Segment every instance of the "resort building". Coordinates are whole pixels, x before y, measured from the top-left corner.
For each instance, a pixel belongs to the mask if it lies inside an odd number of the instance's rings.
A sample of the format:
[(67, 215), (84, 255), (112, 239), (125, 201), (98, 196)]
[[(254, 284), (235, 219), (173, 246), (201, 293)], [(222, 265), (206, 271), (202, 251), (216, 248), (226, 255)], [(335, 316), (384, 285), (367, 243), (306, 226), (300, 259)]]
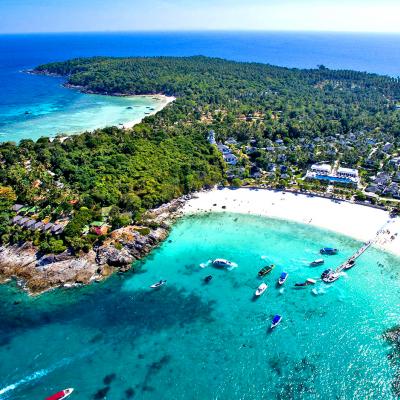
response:
[(315, 164), (311, 166), (311, 172), (312, 172), (318, 175), (322, 175), (327, 176), (331, 174), (332, 169), (330, 165), (329, 164), (325, 164), (317, 165), (319, 164)]
[(332, 184), (335, 183), (340, 183), (353, 185), (357, 186), (359, 182), (359, 175), (357, 170), (355, 169), (339, 167), (335, 172), (329, 164), (313, 164), (308, 172), (305, 177), (307, 179), (314, 179), (324, 181), (328, 181)]

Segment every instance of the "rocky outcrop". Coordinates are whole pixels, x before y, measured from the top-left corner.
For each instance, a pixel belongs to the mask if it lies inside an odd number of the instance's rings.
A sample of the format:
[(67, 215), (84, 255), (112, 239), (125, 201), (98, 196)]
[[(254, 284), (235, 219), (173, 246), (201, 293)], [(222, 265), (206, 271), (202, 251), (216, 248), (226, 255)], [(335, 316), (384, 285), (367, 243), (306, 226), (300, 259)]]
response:
[(20, 246), (15, 246), (0, 247), (0, 283), (15, 278), (19, 284), (31, 294), (38, 294), (56, 287), (68, 287), (79, 284), (84, 284), (103, 279), (117, 270), (123, 272), (130, 269), (133, 262), (142, 258), (167, 237), (169, 229), (173, 222), (180, 214), (180, 209), (188, 197), (187, 196), (175, 200), (150, 212), (145, 217), (145, 226), (129, 226), (113, 231), (101, 247), (92, 250), (87, 253), (73, 254), (70, 250), (57, 255), (53, 254), (41, 255), (37, 248), (30, 243), (25, 243)]

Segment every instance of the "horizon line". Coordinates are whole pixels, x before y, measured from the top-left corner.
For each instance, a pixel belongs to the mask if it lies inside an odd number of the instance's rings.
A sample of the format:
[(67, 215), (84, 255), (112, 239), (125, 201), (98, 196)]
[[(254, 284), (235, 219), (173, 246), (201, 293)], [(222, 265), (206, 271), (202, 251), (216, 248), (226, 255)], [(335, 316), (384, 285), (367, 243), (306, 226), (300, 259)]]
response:
[(371, 35), (400, 35), (400, 31), (350, 31), (342, 30), (344, 31), (334, 30), (290, 30), (284, 29), (280, 30), (274, 29), (175, 29), (139, 29), (137, 30), (92, 30), (82, 31), (78, 30), (64, 31), (38, 31), (16, 32), (0, 32), (0, 36), (23, 35), (47, 35), (51, 34), (55, 35), (60, 34), (95, 34), (106, 33), (110, 34), (129, 33), (149, 33), (147, 34), (156, 33), (162, 33), (166, 34), (173, 33), (289, 33), (296, 34), (294, 33), (317, 34), (348, 34)]

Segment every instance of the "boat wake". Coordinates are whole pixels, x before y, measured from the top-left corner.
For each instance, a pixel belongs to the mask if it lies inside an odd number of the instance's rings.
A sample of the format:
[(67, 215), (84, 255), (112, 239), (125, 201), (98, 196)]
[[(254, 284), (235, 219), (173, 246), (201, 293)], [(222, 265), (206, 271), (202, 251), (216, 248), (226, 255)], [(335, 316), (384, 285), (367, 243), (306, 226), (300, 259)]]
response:
[(232, 265), (230, 267), (226, 268), (229, 272), (230, 271), (238, 267), (238, 264), (233, 262), (232, 261)]
[(209, 260), (205, 263), (201, 263), (200, 266), (201, 268), (205, 268), (210, 266), (211, 264), (212, 266), (212, 260)]
[(54, 364), (51, 368), (41, 369), (23, 378), (18, 381), (3, 388), (0, 388), (0, 400), (4, 400), (8, 399), (11, 394), (10, 392), (16, 389), (21, 386), (42, 378), (55, 370), (68, 364), (74, 359), (71, 358), (65, 358)]

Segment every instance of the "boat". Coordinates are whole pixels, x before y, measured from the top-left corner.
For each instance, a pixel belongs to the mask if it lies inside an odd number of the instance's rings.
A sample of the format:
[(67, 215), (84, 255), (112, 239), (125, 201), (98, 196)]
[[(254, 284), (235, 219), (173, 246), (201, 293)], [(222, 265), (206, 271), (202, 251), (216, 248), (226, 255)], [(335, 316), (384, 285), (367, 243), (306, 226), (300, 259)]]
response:
[(210, 274), (208, 277), (207, 275), (204, 279), (205, 282), (207, 283), (211, 281), (212, 280), (212, 276)]
[(298, 287), (302, 287), (315, 284), (316, 282), (317, 281), (311, 278), (307, 278), (305, 282), (299, 283), (295, 283), (295, 286)]
[(282, 318), (283, 317), (279, 315), (275, 315), (271, 323), (271, 327), (270, 328), (272, 329), (276, 327), (281, 322)]
[(279, 285), (283, 285), (287, 279), (288, 277), (288, 273), (284, 272), (282, 272), (279, 278), (278, 283)]
[(74, 390), (73, 388), (68, 388), (56, 393), (51, 396), (46, 398), (46, 400), (60, 400), (65, 399), (69, 396), (71, 395)]
[(267, 289), (268, 288), (267, 284), (265, 284), (264, 282), (260, 284), (255, 293), (255, 296), (258, 297), (262, 295)]
[(160, 280), (159, 282), (155, 283), (154, 284), (149, 287), (151, 288), (158, 288), (166, 284), (167, 281), (165, 280)]
[(347, 270), (352, 268), (352, 266), (353, 268), (355, 264), (355, 260), (353, 259), (351, 260), (349, 260), (344, 269)]
[(216, 259), (212, 261), (213, 266), (217, 267), (226, 268), (233, 267), (234, 265), (233, 263), (225, 259)]
[(275, 265), (273, 264), (269, 265), (271, 266), (266, 266), (261, 269), (258, 273), (259, 278), (260, 277), (264, 276), (268, 274), (274, 269)]
[(340, 275), (333, 270), (331, 269), (327, 269), (322, 273), (321, 278), (325, 283), (331, 283), (339, 279)]
[(321, 254), (332, 255), (336, 255), (338, 253), (338, 249), (334, 248), (325, 247), (326, 248), (322, 248), (320, 251)]
[(323, 265), (324, 263), (324, 259), (318, 259), (314, 260), (314, 261), (310, 263), (310, 266), (316, 266)]

